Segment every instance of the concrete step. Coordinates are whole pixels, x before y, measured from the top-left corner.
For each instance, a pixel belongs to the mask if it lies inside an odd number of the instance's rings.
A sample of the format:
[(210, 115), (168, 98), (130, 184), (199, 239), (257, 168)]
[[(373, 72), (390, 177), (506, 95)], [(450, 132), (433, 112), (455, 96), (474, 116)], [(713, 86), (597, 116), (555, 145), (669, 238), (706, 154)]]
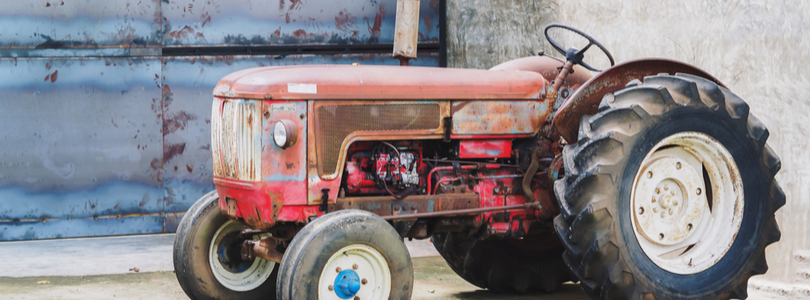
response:
[(758, 277), (754, 277), (749, 280), (748, 289), (748, 299), (766, 300), (797, 299), (810, 299), (810, 284), (794, 283), (787, 283), (764, 280), (758, 278)]
[(799, 249), (801, 250), (796, 250), (794, 251), (793, 260), (797, 267), (802, 268), (806, 268), (810, 269), (810, 250), (806, 249)]

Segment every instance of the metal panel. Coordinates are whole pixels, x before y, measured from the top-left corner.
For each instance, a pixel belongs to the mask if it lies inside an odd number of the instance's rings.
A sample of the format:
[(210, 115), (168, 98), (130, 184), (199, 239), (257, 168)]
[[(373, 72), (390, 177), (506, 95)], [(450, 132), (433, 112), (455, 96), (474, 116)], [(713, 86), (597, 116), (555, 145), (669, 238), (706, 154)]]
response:
[[(210, 123), (212, 91), (219, 79), (232, 72), (253, 67), (319, 64), (349, 64), (354, 63), (380, 65), (398, 65), (399, 61), (390, 57), (390, 54), (362, 55), (294, 55), (282, 57), (272, 56), (229, 56), (179, 57), (165, 58), (162, 71), (164, 112), (164, 185), (165, 213), (174, 215), (185, 210), (199, 198), (213, 189), (213, 178)], [(411, 65), (424, 66), (438, 66), (438, 54), (421, 54), (420, 58), (413, 60)]]
[(161, 35), (160, 0), (87, 0), (79, 1), (49, 0), (35, 0), (33, 1), (3, 1), (0, 12), (0, 48), (7, 49), (83, 48), (116, 47), (134, 47), (157, 46), (161, 44)]
[(162, 174), (161, 95), (158, 77), (161, 65), (157, 59), (0, 59), (0, 104), (3, 108), (0, 112), (0, 195), (0, 240), (7, 240), (95, 235), (100, 232), (119, 234), (142, 232), (161, 232), (163, 219), (155, 216), (163, 210)]
[[(313, 0), (309, 1), (293, 0), (250, 0), (242, 1), (237, 5), (225, 0), (208, 1), (182, 0), (172, 0), (162, 4), (163, 28), (163, 46), (258, 45), (342, 44), (393, 44), (396, 0)], [(439, 42), (439, 0), (421, 0), (420, 7), (419, 42)]]

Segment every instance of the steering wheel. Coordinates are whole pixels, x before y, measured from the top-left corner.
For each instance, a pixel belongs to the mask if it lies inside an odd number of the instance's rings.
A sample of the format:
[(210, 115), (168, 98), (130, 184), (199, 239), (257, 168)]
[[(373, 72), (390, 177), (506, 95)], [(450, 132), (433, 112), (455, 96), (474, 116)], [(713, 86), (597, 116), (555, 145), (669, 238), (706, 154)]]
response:
[[(594, 68), (583, 61), (585, 52), (593, 45), (596, 45), (608, 58), (611, 66), (615, 65), (614, 59), (604, 46), (602, 45), (592, 37), (579, 30), (569, 26), (555, 23), (545, 26), (544, 33), (546, 38), (552, 46), (552, 47), (565, 56), (567, 60), (575, 64), (578, 64), (592, 71), (601, 72), (602, 70)], [(549, 36), (548, 31), (553, 28), (562, 28), (573, 32), (587, 39), (590, 42), (584, 48), (580, 50), (573, 48), (565, 50)]]

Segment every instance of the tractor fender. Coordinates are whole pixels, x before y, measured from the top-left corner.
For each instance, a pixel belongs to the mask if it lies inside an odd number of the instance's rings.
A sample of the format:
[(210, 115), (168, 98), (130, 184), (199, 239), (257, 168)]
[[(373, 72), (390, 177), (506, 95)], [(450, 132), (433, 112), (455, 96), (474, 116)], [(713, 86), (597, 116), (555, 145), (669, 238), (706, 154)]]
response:
[(673, 75), (677, 73), (684, 73), (705, 78), (714, 82), (720, 86), (725, 87), (720, 81), (701, 69), (686, 63), (668, 59), (658, 58), (647, 58), (623, 62), (605, 70), (590, 79), (579, 87), (560, 107), (554, 116), (553, 124), (555, 128), (566, 141), (573, 142), (577, 141), (580, 121), (583, 116), (596, 114), (603, 96), (609, 93), (613, 93), (625, 88), (626, 84), (635, 79), (642, 79), (646, 76), (655, 75), (663, 73)]

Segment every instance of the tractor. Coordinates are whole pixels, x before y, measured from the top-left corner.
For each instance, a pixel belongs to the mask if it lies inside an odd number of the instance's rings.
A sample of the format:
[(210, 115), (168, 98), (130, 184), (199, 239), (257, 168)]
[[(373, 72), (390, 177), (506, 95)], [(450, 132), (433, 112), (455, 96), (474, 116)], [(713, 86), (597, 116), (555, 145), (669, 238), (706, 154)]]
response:
[[(748, 277), (766, 272), (765, 247), (781, 238), (773, 213), (785, 203), (785, 196), (774, 177), (782, 165), (766, 141), (770, 134), (745, 103), (718, 80), (695, 66), (667, 59), (641, 59), (615, 64), (611, 54), (592, 37), (570, 26), (550, 24), (544, 34), (560, 58), (543, 53), (502, 63), (488, 70), (395, 66), (330, 65), (251, 68), (223, 77), (213, 91), (211, 131), (215, 190), (201, 198), (189, 209), (179, 225), (174, 246), (174, 268), (181, 287), (191, 299), (409, 299), (413, 291), (413, 265), (403, 239), (430, 239), (452, 270), (471, 284), (498, 293), (552, 292), (567, 281), (577, 282), (593, 299), (746, 299)], [(566, 48), (548, 34), (550, 29), (568, 31), (588, 40), (585, 47)], [(586, 51), (597, 49), (608, 58), (610, 67), (600, 71), (584, 61)]]

